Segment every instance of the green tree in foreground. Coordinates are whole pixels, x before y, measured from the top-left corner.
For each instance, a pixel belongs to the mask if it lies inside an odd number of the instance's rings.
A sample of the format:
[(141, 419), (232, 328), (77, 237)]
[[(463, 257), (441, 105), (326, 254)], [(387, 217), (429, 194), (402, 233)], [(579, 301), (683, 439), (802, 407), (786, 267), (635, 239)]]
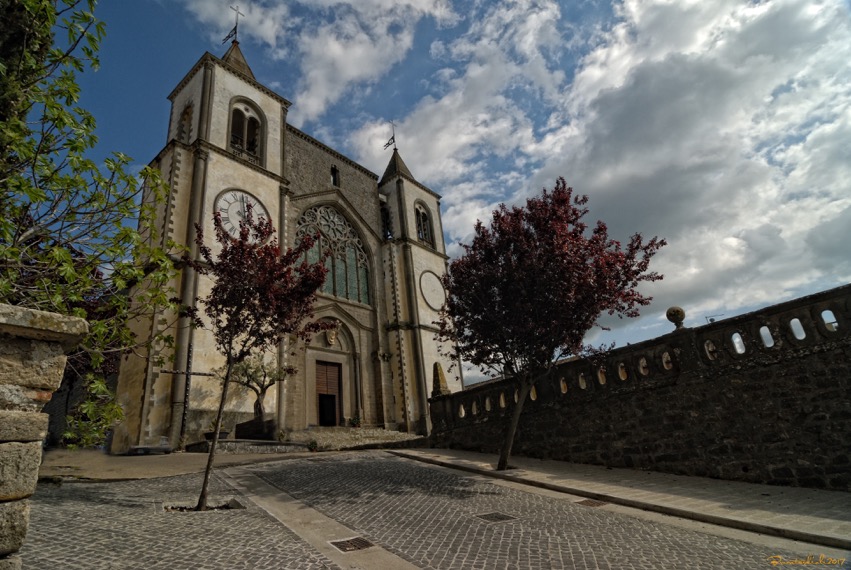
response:
[[(127, 324), (134, 318), (151, 314), (154, 307), (168, 304), (171, 293), (167, 285), (174, 270), (153, 227), (154, 211), (166, 192), (157, 172), (146, 167), (138, 174), (130, 173), (130, 158), (117, 152), (100, 165), (90, 158), (97, 141), (94, 116), (78, 105), (80, 92), (75, 74), (98, 68), (97, 52), (104, 34), (104, 25), (93, 16), (95, 0), (0, 0), (0, 302), (82, 317), (89, 321), (90, 331), (79, 349), (83, 357), (69, 359), (81, 368), (75, 372), (90, 387), (90, 394), (70, 424), (81, 429), (76, 440), (90, 444), (102, 442), (105, 429), (122, 413), (110, 395), (104, 379), (104, 362), (110, 354), (123, 353), (138, 345)], [(140, 231), (124, 224), (138, 218)], [(143, 281), (147, 286), (132, 288)]]
[(645, 244), (639, 234), (633, 235), (626, 247), (609, 238), (606, 225), (599, 220), (591, 232), (582, 220), (588, 212), (586, 195), (576, 197), (560, 177), (554, 189), (527, 201), (525, 208), (499, 205), (488, 228), (478, 221), (472, 244), (463, 246), (465, 254), (450, 263), (444, 282), (447, 298), (440, 325), (440, 337), (455, 344), (458, 357), (510, 379), (516, 384), (519, 398), (506, 429), (497, 469), (506, 470), (520, 417), (526, 399), (536, 382), (550, 375), (559, 360), (570, 355), (580, 355), (592, 349), (583, 345), (584, 336), (595, 325), (603, 312), (621, 317), (637, 317), (641, 306), (648, 305), (652, 298), (637, 292), (639, 282), (660, 280), (662, 276), (648, 270), (650, 259), (666, 242), (655, 237)]
[(275, 386), (277, 382), (285, 380), (287, 376), (295, 373), (295, 369), (291, 367), (280, 367), (276, 364), (270, 362), (261, 355), (255, 355), (234, 366), (231, 376), (232, 382), (250, 390), (255, 394), (254, 415), (255, 419), (263, 420), (265, 416), (264, 400), (266, 394), (271, 387)]
[[(207, 491), (222, 423), (223, 412), (234, 370), (252, 354), (265, 352), (292, 336), (307, 342), (314, 333), (335, 326), (327, 322), (305, 322), (312, 318), (317, 289), (324, 283), (326, 277), (325, 256), (313, 263), (308, 263), (305, 256), (316, 241), (310, 236), (282, 254), (270, 221), (262, 217), (254, 221), (250, 206), (245, 220), (240, 221), (239, 237), (232, 237), (223, 226), (220, 212), (214, 214), (215, 239), (222, 248), (215, 258), (210, 248), (204, 244), (202, 228), (196, 224), (196, 238), (202, 262), (185, 258), (189, 267), (214, 280), (209, 296), (201, 300), (210, 323), (218, 350), (226, 359), (222, 393), (217, 412), (203, 483), (196, 510), (207, 510)], [(195, 326), (203, 326), (203, 322), (195, 315)]]

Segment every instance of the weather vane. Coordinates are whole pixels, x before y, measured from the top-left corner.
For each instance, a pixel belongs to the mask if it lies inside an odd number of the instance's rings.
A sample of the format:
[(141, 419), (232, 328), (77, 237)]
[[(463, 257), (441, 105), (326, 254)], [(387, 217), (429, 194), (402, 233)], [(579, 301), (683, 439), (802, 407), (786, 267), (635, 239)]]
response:
[(235, 12), (235, 25), (231, 31), (227, 35), (222, 42), (223, 44), (233, 37), (235, 43), (238, 41), (238, 20), (240, 15), (245, 16), (246, 15), (239, 11), (239, 5), (235, 6), (230, 6), (230, 9)]
[(384, 146), (384, 151), (392, 145), (394, 150), (397, 150), (396, 146), (395, 135), (395, 124), (392, 120), (388, 122), (391, 124), (392, 130), (392, 136)]

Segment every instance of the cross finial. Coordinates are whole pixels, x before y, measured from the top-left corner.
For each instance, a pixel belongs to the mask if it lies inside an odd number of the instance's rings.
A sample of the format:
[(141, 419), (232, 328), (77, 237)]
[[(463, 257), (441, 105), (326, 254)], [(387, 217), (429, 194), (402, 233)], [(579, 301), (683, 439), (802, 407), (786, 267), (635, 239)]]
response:
[(395, 138), (395, 124), (392, 120), (388, 122), (391, 124), (392, 130), (392, 136), (384, 146), (385, 150), (391, 146), (392, 145), (394, 150), (397, 150)]
[(222, 42), (223, 44), (232, 38), (234, 42), (238, 42), (238, 20), (240, 15), (244, 16), (246, 15), (239, 11), (239, 5), (235, 6), (237, 7), (231, 6), (230, 7), (235, 13), (235, 25), (231, 31), (227, 35)]
[(235, 24), (234, 31), (235, 29), (234, 39), (237, 40), (238, 38), (238, 20), (240, 15), (244, 17), (246, 15), (239, 11), (239, 5), (234, 6), (230, 6), (230, 9), (235, 12)]

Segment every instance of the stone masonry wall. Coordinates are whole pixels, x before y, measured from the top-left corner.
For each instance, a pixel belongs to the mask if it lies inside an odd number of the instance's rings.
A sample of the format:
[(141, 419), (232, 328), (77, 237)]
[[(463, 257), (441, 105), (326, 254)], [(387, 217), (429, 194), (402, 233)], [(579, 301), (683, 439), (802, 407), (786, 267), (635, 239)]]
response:
[[(513, 451), (517, 455), (619, 467), (628, 467), (725, 479), (851, 491), (851, 284), (697, 328), (679, 330), (656, 339), (614, 350), (597, 367), (582, 359), (562, 364), (550, 379), (538, 382), (523, 411)], [(513, 409), (515, 389), (509, 380), (479, 384), (464, 391), (431, 399), (434, 446), (498, 453), (506, 423)]]
[(28, 497), (35, 491), (42, 451), (42, 442), (47, 433), (48, 415), (39, 412), (60, 384), (66, 360), (65, 351), (77, 345), (82, 336), (87, 330), (87, 323), (81, 319), (0, 304), (0, 570), (18, 569), (22, 566), (17, 553), (26, 535), (29, 517)]

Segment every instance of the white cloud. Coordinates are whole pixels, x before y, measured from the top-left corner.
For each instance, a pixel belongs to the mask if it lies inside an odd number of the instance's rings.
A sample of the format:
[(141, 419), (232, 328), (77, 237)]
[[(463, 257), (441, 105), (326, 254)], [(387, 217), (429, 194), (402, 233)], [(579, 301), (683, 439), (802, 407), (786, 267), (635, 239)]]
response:
[[(697, 323), (701, 314), (730, 314), (744, 307), (776, 302), (793, 295), (835, 285), (851, 278), (851, 262), (844, 247), (851, 239), (851, 22), (847, 4), (840, 0), (699, 1), (627, 0), (593, 13), (549, 0), (482, 1), (368, 0), (352, 4), (319, 0), (288, 3), (256, 2), (247, 15), (245, 29), (275, 57), (286, 55), (301, 64), (291, 116), (340, 141), (348, 140), (350, 152), (370, 168), (382, 173), (388, 155), (380, 150), (389, 135), (387, 120), (394, 119), (400, 151), (416, 177), (443, 195), (443, 222), (452, 255), (460, 252), (457, 242), (469, 239), (475, 219), (486, 219), (500, 201), (517, 201), (564, 175), (579, 193), (590, 194), (591, 217), (604, 219), (618, 238), (636, 231), (667, 238), (670, 244), (653, 260), (666, 279), (645, 289), (656, 297), (649, 321), (655, 323), (668, 305), (681, 305)], [(359, 101), (387, 98), (381, 82), (415, 59), (433, 65), (393, 99), (405, 101), (401, 116), (363, 114)], [(232, 13), (224, 3), (185, 0), (199, 19), (230, 29)], [(332, 128), (323, 114), (346, 97), (353, 100), (354, 117), (345, 127)], [(424, 18), (443, 31), (420, 39)]]
[[(419, 20), (426, 17), (433, 18), (439, 26), (453, 26), (460, 20), (447, 0), (361, 0), (352, 3), (333, 0), (307, 0), (296, 2), (267, 0), (255, 2), (248, 7), (245, 18), (240, 21), (240, 34), (266, 46), (270, 56), (275, 59), (296, 58), (300, 63), (301, 75), (293, 98), (295, 103), (288, 120), (297, 125), (319, 118), (330, 105), (338, 101), (353, 88), (374, 83), (388, 73), (392, 67), (402, 61), (411, 49), (415, 27)], [(200, 22), (217, 26), (221, 30), (230, 30), (234, 15), (224, 0), (185, 0), (187, 8)]]
[(848, 119), (851, 100), (851, 77), (847, 65), (851, 43), (846, 7), (839, 3), (768, 2), (757, 5), (728, 2), (689, 4), (628, 1), (618, 12), (622, 19), (583, 60), (561, 112), (571, 124), (557, 128), (550, 136), (559, 147), (537, 174), (542, 181), (564, 173), (578, 190), (591, 195), (592, 214), (606, 220), (614, 232), (625, 234), (635, 230), (668, 238), (670, 245), (657, 256), (655, 267), (666, 274), (666, 280), (645, 288), (657, 297), (657, 313), (674, 303), (693, 311), (733, 311), (741, 307), (775, 302), (803, 288), (836, 285), (849, 273), (826, 269), (810, 248), (822, 246), (824, 254), (834, 250), (818, 238), (826, 227), (846, 234), (831, 222), (848, 203), (849, 183)]
[[(250, 38), (265, 46), (278, 56), (285, 55), (280, 39), (286, 36), (287, 31), (300, 25), (300, 19), (292, 17), (288, 3), (282, 2), (255, 2), (247, 6), (243, 5), (239, 6), (239, 11), (245, 16), (240, 16), (239, 31), (242, 38)], [(183, 0), (186, 8), (194, 17), (209, 29), (209, 36), (212, 41), (223, 38), (234, 26), (236, 14), (230, 7), (232, 3), (227, 0)]]
[[(560, 11), (557, 2), (546, 1), (476, 4), (465, 19), (470, 27), (450, 42), (435, 41), (430, 44), (430, 57), (445, 64), (432, 76), (429, 94), (418, 101), (407, 116), (397, 121), (401, 152), (415, 175), (444, 195), (443, 228), (454, 242), (468, 238), (477, 218), (486, 219), (499, 202), (506, 200), (506, 191), (520, 191), (528, 175), (514, 170), (528, 167), (529, 158), (524, 150), (536, 146), (532, 116), (543, 104), (552, 105), (559, 101), (566, 76), (558, 61), (564, 40), (559, 29)], [(355, 147), (366, 164), (380, 164), (387, 159), (376, 145), (383, 122), (379, 120), (365, 125), (354, 137)], [(449, 243), (450, 254), (460, 252), (456, 243)]]

